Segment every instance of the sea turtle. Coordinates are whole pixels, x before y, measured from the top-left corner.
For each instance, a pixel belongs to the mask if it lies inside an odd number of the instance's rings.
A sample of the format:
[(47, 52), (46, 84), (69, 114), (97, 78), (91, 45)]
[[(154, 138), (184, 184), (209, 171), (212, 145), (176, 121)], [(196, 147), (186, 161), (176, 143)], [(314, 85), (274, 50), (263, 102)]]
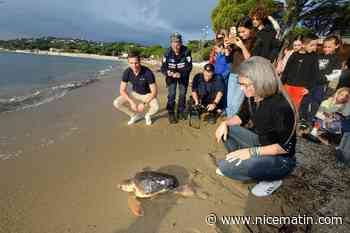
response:
[(138, 173), (132, 178), (124, 181), (118, 186), (122, 190), (130, 193), (128, 200), (128, 204), (131, 210), (135, 215), (139, 216), (143, 216), (143, 211), (141, 207), (141, 204), (138, 200), (138, 198), (149, 198), (154, 197), (162, 193), (171, 192), (187, 197), (195, 195), (193, 189), (188, 185), (184, 185), (180, 186), (178, 180), (175, 176), (159, 172), (151, 171), (143, 171)]

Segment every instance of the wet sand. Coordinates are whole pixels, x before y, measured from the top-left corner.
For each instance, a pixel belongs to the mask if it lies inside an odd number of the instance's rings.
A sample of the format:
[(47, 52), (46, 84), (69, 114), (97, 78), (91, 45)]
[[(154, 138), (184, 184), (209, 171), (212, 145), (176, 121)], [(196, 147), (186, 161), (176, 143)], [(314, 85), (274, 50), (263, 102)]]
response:
[[(225, 152), (224, 147), (215, 143), (214, 138), (215, 126), (202, 123), (201, 130), (190, 128), (187, 121), (169, 126), (165, 109), (166, 91), (164, 84), (164, 77), (158, 74), (157, 79), (160, 89), (162, 111), (157, 116), (152, 126), (146, 126), (144, 120), (132, 126), (127, 126), (128, 117), (113, 109), (112, 102), (117, 94), (115, 89), (116, 81), (120, 79), (120, 74), (114, 74), (112, 78), (103, 80), (71, 92), (61, 99), (35, 108), (0, 115), (0, 232), (7, 233), (64, 233), (68, 232), (79, 233), (93, 232), (104, 233), (157, 233), (199, 233), (222, 232), (239, 232), (239, 226), (221, 226), (219, 232), (205, 223), (205, 217), (214, 211), (218, 216), (227, 215), (243, 215), (247, 207), (248, 193), (248, 185), (217, 176), (213, 168), (206, 159), (209, 152), (223, 158)], [(133, 216), (127, 205), (127, 194), (117, 189), (118, 182), (145, 168), (166, 172), (178, 176), (181, 184), (190, 183), (196, 188), (197, 196), (185, 198), (172, 194), (165, 194), (151, 200), (142, 200), (145, 216), (139, 217)]]

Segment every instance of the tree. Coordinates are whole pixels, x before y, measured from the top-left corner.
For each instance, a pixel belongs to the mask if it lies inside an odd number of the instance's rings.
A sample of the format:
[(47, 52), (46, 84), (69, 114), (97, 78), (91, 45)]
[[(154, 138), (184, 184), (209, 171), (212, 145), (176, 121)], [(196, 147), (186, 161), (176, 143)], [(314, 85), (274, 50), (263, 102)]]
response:
[(228, 29), (232, 26), (236, 24), (241, 18), (249, 14), (250, 10), (257, 6), (260, 6), (265, 8), (269, 14), (277, 10), (278, 6), (277, 2), (270, 0), (220, 0), (218, 6), (213, 10), (211, 18), (212, 20), (213, 29), (215, 32), (221, 29)]
[(220, 0), (218, 6), (212, 11), (212, 20), (213, 30), (217, 31), (220, 29), (228, 29), (238, 21), (239, 19), (248, 14), (251, 9), (258, 5), (263, 6), (270, 14), (278, 10), (283, 16), (285, 27), (284, 37), (298, 25), (308, 28), (320, 35), (323, 36), (334, 33), (345, 34), (350, 34), (350, 0), (285, 0), (286, 5), (286, 9), (279, 9), (278, 5), (281, 4), (281, 1), (265, 0)]
[(327, 35), (336, 32), (343, 34), (350, 28), (350, 0), (287, 0), (287, 9), (285, 17), (287, 24), (288, 31), (292, 30), (298, 23), (316, 32), (320, 35)]
[(154, 45), (148, 48), (149, 52), (150, 50), (150, 55), (152, 55), (156, 57), (157, 58), (161, 58), (163, 55), (165, 51), (165, 49), (160, 45)]
[(206, 47), (204, 48), (203, 49), (201, 54), (201, 58), (204, 62), (205, 61), (209, 60), (211, 49), (210, 47)]
[(187, 43), (187, 47), (194, 53), (194, 52), (198, 52), (200, 50), (201, 46), (201, 41), (199, 40), (191, 40)]
[(143, 57), (147, 57), (153, 56), (156, 58), (161, 58), (166, 50), (160, 45), (154, 45), (147, 47), (135, 43), (117, 42), (98, 42), (75, 39), (67, 38), (43, 37), (41, 38), (17, 39), (4, 41), (0, 40), (0, 48), (3, 48), (13, 50), (19, 49), (20, 50), (48, 50), (51, 48), (59, 49), (65, 52), (79, 52), (83, 53), (103, 55), (112, 56), (117, 56), (123, 53), (131, 51), (135, 51), (139, 53)]

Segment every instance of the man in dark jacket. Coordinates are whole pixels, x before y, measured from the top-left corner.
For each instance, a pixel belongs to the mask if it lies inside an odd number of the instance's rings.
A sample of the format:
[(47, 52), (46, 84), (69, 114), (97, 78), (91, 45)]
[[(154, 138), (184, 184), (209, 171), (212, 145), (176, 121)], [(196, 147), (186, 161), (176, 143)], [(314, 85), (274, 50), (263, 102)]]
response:
[(190, 50), (182, 44), (182, 36), (178, 33), (173, 33), (170, 38), (171, 40), (171, 47), (165, 52), (161, 69), (162, 73), (166, 76), (166, 83), (168, 90), (168, 99), (167, 108), (169, 116), (169, 123), (173, 124), (177, 123), (177, 119), (175, 115), (176, 94), (177, 86), (179, 86), (179, 90), (178, 109), (178, 118), (181, 120), (185, 120), (187, 116), (185, 112), (186, 106), (185, 107), (186, 100), (186, 96), (190, 73), (192, 69), (192, 59)]

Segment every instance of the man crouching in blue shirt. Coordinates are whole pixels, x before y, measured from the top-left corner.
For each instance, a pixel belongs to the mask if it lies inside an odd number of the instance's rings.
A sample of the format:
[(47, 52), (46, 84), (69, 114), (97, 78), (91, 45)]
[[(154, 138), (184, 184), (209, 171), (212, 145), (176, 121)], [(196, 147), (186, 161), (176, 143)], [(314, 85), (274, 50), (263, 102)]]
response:
[(195, 110), (203, 112), (209, 112), (208, 119), (209, 123), (215, 124), (218, 113), (222, 112), (223, 106), (223, 100), (222, 102), (224, 91), (224, 84), (221, 77), (214, 73), (215, 69), (214, 65), (210, 64), (205, 64), (203, 73), (196, 74), (193, 80), (192, 85), (192, 91), (191, 96), (190, 107), (191, 111)]
[[(128, 121), (128, 125), (131, 125), (143, 118), (142, 114), (145, 110), (145, 106), (150, 106), (144, 117), (147, 125), (151, 125), (152, 121), (151, 116), (158, 112), (160, 107), (159, 102), (157, 98), (157, 86), (155, 81), (155, 77), (152, 71), (148, 68), (142, 65), (139, 54), (132, 52), (128, 54), (128, 59), (129, 67), (124, 71), (120, 85), (120, 96), (114, 100), (113, 105), (119, 110), (125, 113), (130, 116), (130, 120)], [(127, 84), (129, 81), (132, 85), (132, 90), (130, 94), (128, 93), (127, 88)], [(124, 105), (128, 102), (130, 108)]]

